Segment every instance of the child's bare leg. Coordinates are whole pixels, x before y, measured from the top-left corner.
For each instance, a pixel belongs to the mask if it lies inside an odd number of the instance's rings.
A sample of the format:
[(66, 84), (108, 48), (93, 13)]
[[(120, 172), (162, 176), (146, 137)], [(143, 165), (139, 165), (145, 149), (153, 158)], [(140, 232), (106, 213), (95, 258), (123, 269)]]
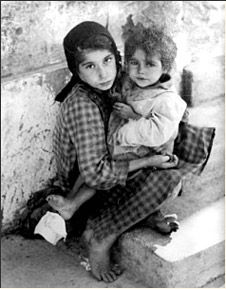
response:
[(66, 220), (69, 220), (79, 208), (80, 206), (92, 197), (95, 193), (95, 189), (89, 187), (85, 184), (83, 184), (83, 186), (76, 192), (73, 191), (68, 194), (70, 194), (70, 198), (68, 197), (66, 198), (62, 196), (58, 195), (49, 195), (46, 199), (51, 207), (57, 211), (58, 211), (61, 216)]
[(173, 154), (174, 146), (174, 141), (173, 141), (169, 143), (168, 144), (166, 147), (166, 153)]
[(164, 154), (165, 155), (166, 154), (172, 157), (170, 158), (173, 158), (174, 143), (177, 135), (178, 133), (178, 128), (173, 134), (169, 140), (165, 143), (162, 145), (156, 148), (155, 151), (158, 153)]
[(170, 160), (168, 161), (172, 162), (174, 161), (174, 157), (173, 153), (174, 147), (174, 141), (171, 142), (166, 145), (165, 149), (162, 153), (162, 154), (167, 155), (170, 157)]

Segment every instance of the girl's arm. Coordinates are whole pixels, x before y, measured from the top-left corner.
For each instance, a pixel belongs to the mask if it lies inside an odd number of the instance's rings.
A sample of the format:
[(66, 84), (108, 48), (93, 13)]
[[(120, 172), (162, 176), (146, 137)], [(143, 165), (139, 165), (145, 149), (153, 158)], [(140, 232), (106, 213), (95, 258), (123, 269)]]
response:
[[(128, 172), (132, 172), (143, 168), (153, 167), (164, 168), (168, 168), (176, 166), (178, 161), (177, 157), (175, 156), (174, 162), (169, 162), (170, 158), (169, 156), (156, 155), (154, 156), (148, 157), (130, 161), (129, 163), (129, 167)], [(83, 178), (80, 174), (75, 182), (75, 183), (72, 189), (69, 193), (67, 197), (69, 198), (73, 198), (78, 192), (82, 185), (85, 183)]]
[(75, 116), (70, 127), (69, 131), (71, 134), (71, 139), (75, 146), (77, 154), (79, 170), (86, 184), (91, 187), (104, 190), (109, 189), (118, 184), (125, 185), (128, 173), (128, 169), (129, 165), (128, 161), (112, 160), (107, 147), (104, 123), (99, 109), (96, 104), (86, 97), (82, 96), (76, 95), (76, 101), (74, 107), (73, 115)]
[(173, 155), (173, 157), (171, 160), (170, 156), (164, 155), (166, 156), (160, 155), (153, 155), (153, 156), (141, 158), (139, 159), (130, 161), (129, 166), (129, 172), (131, 172), (135, 171), (139, 169), (145, 168), (154, 167), (165, 169), (171, 168), (177, 166), (178, 162), (178, 160), (177, 156)]

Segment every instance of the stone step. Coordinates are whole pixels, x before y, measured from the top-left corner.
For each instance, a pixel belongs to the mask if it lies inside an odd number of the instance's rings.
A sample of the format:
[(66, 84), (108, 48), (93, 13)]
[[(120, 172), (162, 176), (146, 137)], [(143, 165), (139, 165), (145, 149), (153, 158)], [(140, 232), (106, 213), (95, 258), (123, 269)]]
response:
[(225, 219), (224, 215), (225, 203), (225, 199), (222, 198), (211, 205), (191, 215), (180, 222), (180, 229), (169, 236), (162, 236), (156, 232), (148, 228), (142, 228), (136, 229), (124, 234), (120, 239), (117, 247), (120, 252), (117, 256), (118, 260), (127, 271), (127, 275), (131, 276), (135, 280), (142, 281), (148, 288), (199, 288), (218, 280), (218, 288), (224, 284), (224, 276), (225, 269), (224, 265), (225, 255)]
[[(224, 109), (224, 97), (194, 108), (190, 108), (190, 123), (200, 126), (211, 126), (216, 127), (216, 134), (211, 154), (209, 159), (208, 164), (200, 177), (192, 178), (187, 178), (184, 182), (182, 196), (177, 198), (162, 209), (163, 213), (177, 213), (180, 224), (180, 230), (168, 237), (161, 236), (150, 229), (144, 228), (134, 229), (122, 236), (117, 247), (119, 251), (116, 257), (127, 270), (127, 274), (138, 280), (142, 280), (147, 287), (173, 288), (178, 287), (220, 287), (224, 282), (224, 210), (225, 174), (225, 158), (223, 157), (225, 152)], [(206, 243), (210, 238), (211, 244)]]

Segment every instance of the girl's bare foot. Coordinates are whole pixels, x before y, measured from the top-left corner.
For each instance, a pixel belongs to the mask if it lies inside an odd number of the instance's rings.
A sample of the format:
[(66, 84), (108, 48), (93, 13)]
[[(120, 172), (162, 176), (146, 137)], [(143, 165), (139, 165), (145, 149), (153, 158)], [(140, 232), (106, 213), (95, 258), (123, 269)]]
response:
[(89, 260), (91, 268), (91, 271), (93, 275), (96, 279), (100, 281), (102, 280), (107, 283), (112, 282), (116, 280), (118, 276), (122, 274), (122, 271), (118, 265), (111, 266), (110, 261), (110, 250), (117, 237), (113, 234), (104, 239), (100, 242), (99, 242), (94, 238), (92, 229), (84, 232), (83, 236), (88, 247)]
[(146, 225), (157, 231), (162, 234), (169, 234), (174, 231), (174, 232), (178, 230), (179, 228), (179, 224), (177, 220), (177, 215), (175, 214), (167, 215), (163, 216), (160, 211), (157, 211), (157, 212), (150, 215), (146, 221), (145, 224)]
[(73, 215), (78, 208), (77, 207), (76, 202), (74, 202), (60, 195), (48, 195), (46, 199), (51, 207), (57, 211), (65, 220), (69, 220)]
[(51, 207), (57, 211), (58, 211), (61, 216), (66, 220), (69, 220), (80, 207), (83, 203), (90, 199), (95, 193), (95, 189), (89, 187), (85, 185), (83, 185), (79, 190), (78, 192), (74, 191), (71, 191), (66, 198), (60, 195), (49, 195), (46, 199)]

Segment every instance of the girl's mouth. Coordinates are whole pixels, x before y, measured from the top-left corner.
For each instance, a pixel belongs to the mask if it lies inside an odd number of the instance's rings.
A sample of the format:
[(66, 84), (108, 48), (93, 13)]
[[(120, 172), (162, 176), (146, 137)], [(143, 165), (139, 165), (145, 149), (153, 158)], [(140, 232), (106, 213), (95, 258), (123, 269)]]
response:
[(100, 84), (100, 86), (106, 86), (110, 85), (112, 81), (111, 80)]
[(147, 80), (147, 79), (139, 77), (137, 77), (137, 80), (143, 81)]

